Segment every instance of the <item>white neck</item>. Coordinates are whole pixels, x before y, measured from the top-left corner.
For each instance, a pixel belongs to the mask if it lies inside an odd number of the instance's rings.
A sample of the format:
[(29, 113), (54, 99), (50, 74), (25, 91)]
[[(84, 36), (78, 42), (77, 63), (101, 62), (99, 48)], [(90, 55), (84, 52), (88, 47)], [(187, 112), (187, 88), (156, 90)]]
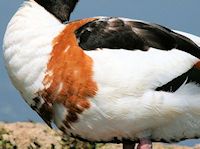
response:
[[(47, 65), (52, 48), (52, 42), (55, 37), (64, 29), (64, 25), (59, 22), (56, 18), (33, 0), (29, 0), (31, 1), (24, 2), (23, 6), (18, 10), (9, 23), (4, 38), (4, 44), (3, 46), (5, 63), (11, 79), (14, 85), (23, 92), (28, 95), (22, 95), (26, 97), (24, 98), (30, 98), (34, 95), (29, 94), (32, 93), (42, 87), (42, 80), (45, 74), (46, 66)], [(27, 96), (32, 96), (28, 97)]]
[(33, 0), (28, 0), (30, 1), (25, 1), (22, 6), (17, 12), (14, 17), (14, 18), (19, 19), (22, 21), (24, 21), (28, 24), (25, 25), (29, 25), (31, 27), (36, 27), (34, 28), (41, 27), (46, 27), (53, 26), (61, 24), (59, 20), (50, 13), (36, 2)]
[(64, 25), (60, 23), (58, 19), (57, 19), (51, 14), (33, 0), (29, 0), (29, 1), (24, 2), (23, 6), (18, 10), (9, 23), (5, 34), (4, 41), (4, 50), (6, 50), (12, 44), (21, 43), (25, 44), (30, 43), (30, 40), (35, 40), (37, 36), (38, 37), (44, 36), (48, 36), (52, 37), (52, 35), (57, 36), (55, 35), (59, 33), (59, 31), (63, 29)]

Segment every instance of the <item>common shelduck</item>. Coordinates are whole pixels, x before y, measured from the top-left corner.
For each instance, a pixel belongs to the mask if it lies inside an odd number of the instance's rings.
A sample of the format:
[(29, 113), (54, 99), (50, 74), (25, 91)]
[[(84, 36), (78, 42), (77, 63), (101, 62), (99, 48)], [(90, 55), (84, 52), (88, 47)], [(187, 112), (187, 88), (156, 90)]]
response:
[(131, 19), (114, 17), (96, 17), (73, 21), (69, 21), (70, 15), (79, 0), (29, 0), (24, 2), (23, 6), (18, 10), (8, 25), (4, 40), (4, 57), (8, 73), (14, 85), (31, 108), (36, 111), (49, 126), (53, 123), (66, 134), (79, 138), (93, 142), (107, 142), (124, 143), (124, 148), (133, 148), (135, 142), (139, 143), (138, 148), (152, 148), (151, 141), (171, 142), (200, 137), (200, 46), (200, 38), (190, 34), (172, 30), (159, 25)]

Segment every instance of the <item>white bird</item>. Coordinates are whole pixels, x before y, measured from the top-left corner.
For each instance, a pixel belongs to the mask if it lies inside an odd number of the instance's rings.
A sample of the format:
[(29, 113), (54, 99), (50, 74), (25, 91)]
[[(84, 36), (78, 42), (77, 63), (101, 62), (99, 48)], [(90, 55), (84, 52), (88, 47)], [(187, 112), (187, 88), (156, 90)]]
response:
[(138, 149), (152, 148), (151, 141), (171, 142), (200, 137), (200, 53), (200, 38), (190, 34), (171, 30), (162, 26), (141, 21), (123, 18), (113, 17), (96, 17), (73, 21), (68, 21), (71, 13), (79, 0), (29, 0), (24, 2), (23, 6), (18, 10), (9, 23), (4, 38), (4, 58), (8, 73), (14, 85), (19, 91), (25, 100), (41, 117), (49, 126), (53, 123), (66, 134), (93, 142), (109, 142), (124, 143), (124, 148), (133, 148), (135, 142), (139, 142)]

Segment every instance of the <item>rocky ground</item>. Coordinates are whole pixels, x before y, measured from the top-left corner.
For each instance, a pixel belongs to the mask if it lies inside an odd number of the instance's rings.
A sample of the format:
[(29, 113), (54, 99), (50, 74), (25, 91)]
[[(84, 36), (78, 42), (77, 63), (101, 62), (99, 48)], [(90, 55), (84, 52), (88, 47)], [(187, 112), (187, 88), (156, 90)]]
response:
[[(0, 149), (93, 149), (95, 145), (97, 149), (121, 149), (123, 145), (119, 144), (91, 144), (83, 142), (80, 141), (72, 138), (66, 137), (63, 136), (61, 132), (56, 130), (56, 131), (49, 128), (46, 125), (42, 124), (28, 122), (25, 122), (21, 123), (0, 123)], [(153, 147), (155, 149), (192, 149), (192, 148), (186, 147), (171, 145), (155, 143)], [(200, 146), (196, 145), (193, 149), (200, 149)]]

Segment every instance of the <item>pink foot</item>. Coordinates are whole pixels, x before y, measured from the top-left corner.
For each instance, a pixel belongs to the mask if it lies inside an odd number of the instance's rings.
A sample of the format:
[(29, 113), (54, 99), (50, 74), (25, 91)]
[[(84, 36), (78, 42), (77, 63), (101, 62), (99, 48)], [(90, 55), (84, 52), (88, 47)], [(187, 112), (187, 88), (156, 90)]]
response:
[(140, 143), (138, 144), (137, 149), (152, 149), (152, 144), (151, 140), (147, 139), (140, 139)]

